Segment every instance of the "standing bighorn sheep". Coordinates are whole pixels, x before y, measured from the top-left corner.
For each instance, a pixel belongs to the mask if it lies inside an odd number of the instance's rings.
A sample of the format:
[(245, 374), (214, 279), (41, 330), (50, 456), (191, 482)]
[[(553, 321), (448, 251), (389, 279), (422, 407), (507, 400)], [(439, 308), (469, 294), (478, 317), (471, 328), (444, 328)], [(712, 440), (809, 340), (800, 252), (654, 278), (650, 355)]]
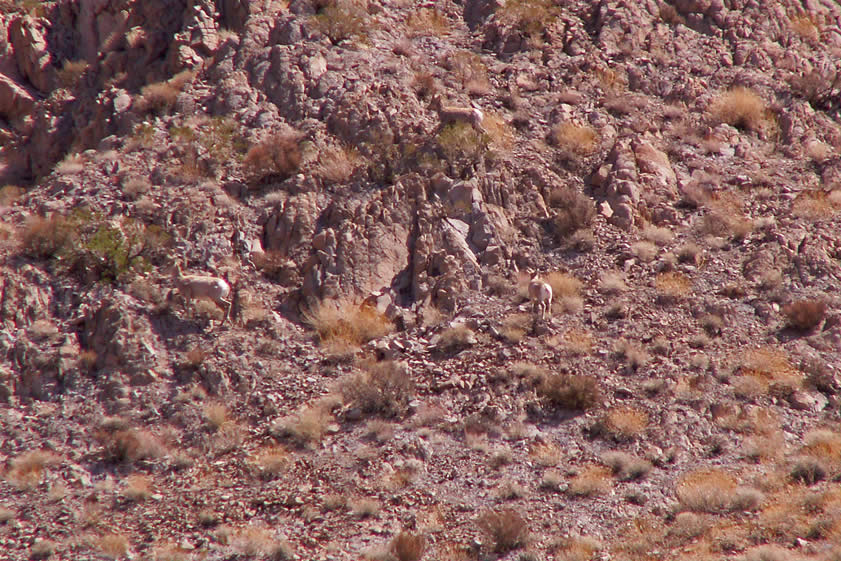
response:
[(220, 325), (224, 324), (230, 312), (232, 301), (227, 299), (231, 292), (231, 288), (227, 281), (219, 277), (198, 275), (184, 275), (181, 268), (180, 263), (176, 263), (173, 281), (175, 286), (188, 303), (197, 298), (206, 298), (211, 300), (224, 311), (224, 317)]
[(528, 289), (529, 296), (533, 303), (535, 314), (539, 311), (541, 320), (545, 319), (547, 313), (551, 315), (552, 298), (553, 296), (551, 285), (539, 279), (537, 274), (533, 273)]
[(482, 124), (485, 115), (480, 109), (469, 107), (447, 106), (443, 105), (439, 95), (435, 95), (432, 100), (431, 107), (437, 111), (442, 125), (461, 122), (469, 124), (475, 129), (482, 133), (487, 133)]

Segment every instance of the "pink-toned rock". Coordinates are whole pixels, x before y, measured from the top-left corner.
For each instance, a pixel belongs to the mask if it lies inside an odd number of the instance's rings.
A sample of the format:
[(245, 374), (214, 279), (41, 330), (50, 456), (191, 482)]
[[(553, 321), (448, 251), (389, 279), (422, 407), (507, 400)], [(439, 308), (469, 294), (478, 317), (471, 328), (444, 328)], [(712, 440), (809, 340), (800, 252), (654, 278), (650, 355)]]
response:
[(9, 27), (9, 40), (13, 49), (18, 67), (22, 75), (26, 77), (33, 86), (42, 92), (48, 92), (51, 88), (51, 57), (45, 35), (45, 26), (49, 24), (45, 20), (24, 16), (13, 20)]
[(0, 115), (6, 119), (12, 121), (30, 113), (34, 107), (35, 101), (32, 95), (24, 88), (3, 74), (0, 74)]

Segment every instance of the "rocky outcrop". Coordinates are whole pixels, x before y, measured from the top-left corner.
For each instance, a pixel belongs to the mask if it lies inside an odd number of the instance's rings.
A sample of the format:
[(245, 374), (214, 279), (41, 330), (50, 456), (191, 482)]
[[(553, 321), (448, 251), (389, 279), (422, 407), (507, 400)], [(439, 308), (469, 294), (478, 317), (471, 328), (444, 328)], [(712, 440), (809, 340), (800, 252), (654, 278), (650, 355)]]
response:
[(27, 79), (30, 84), (42, 93), (48, 92), (52, 87), (53, 74), (52, 63), (52, 57), (49, 51), (46, 35), (50, 23), (44, 19), (21, 16), (12, 20), (9, 26), (9, 40), (21, 75)]

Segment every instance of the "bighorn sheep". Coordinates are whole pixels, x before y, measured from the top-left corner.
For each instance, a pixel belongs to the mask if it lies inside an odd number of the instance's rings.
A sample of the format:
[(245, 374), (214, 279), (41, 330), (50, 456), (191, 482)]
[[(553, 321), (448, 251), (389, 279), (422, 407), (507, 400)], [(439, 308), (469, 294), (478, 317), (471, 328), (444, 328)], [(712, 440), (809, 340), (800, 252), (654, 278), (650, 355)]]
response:
[(533, 303), (535, 313), (540, 312), (540, 320), (545, 319), (547, 313), (551, 315), (552, 298), (553, 296), (551, 285), (539, 279), (537, 274), (533, 273), (528, 289), (529, 296)]
[(193, 300), (199, 298), (206, 298), (212, 300), (217, 306), (223, 310), (225, 315), (220, 325), (224, 324), (228, 317), (231, 309), (232, 301), (227, 299), (231, 292), (231, 287), (227, 281), (219, 277), (198, 275), (184, 275), (181, 268), (180, 263), (176, 263), (175, 268), (174, 285), (189, 304)]
[(435, 95), (432, 100), (431, 107), (437, 111), (442, 125), (460, 122), (470, 124), (473, 128), (482, 133), (487, 133), (482, 124), (485, 115), (480, 109), (469, 107), (447, 106), (443, 105), (439, 95)]

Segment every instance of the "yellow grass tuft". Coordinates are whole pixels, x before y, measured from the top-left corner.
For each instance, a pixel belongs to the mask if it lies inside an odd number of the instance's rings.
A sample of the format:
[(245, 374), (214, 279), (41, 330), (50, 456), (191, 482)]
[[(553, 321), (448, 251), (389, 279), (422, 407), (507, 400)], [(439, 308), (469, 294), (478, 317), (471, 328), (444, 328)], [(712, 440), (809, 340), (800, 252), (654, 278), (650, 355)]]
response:
[(710, 108), (710, 116), (716, 121), (729, 124), (735, 127), (742, 128), (756, 132), (774, 119), (766, 104), (758, 94), (752, 90), (744, 87), (734, 87), (718, 96)]
[(322, 346), (330, 346), (336, 344), (344, 344), (354, 347), (358, 347), (374, 339), (384, 336), (393, 330), (393, 325), (382, 313), (370, 306), (360, 305), (348, 300), (324, 301), (315, 306), (311, 312), (304, 315), (305, 321), (317, 332)]
[(572, 122), (564, 122), (555, 126), (552, 130), (552, 138), (555, 144), (565, 153), (569, 156), (586, 156), (592, 154), (598, 147), (600, 140), (598, 133), (591, 126), (584, 124), (576, 124)]

